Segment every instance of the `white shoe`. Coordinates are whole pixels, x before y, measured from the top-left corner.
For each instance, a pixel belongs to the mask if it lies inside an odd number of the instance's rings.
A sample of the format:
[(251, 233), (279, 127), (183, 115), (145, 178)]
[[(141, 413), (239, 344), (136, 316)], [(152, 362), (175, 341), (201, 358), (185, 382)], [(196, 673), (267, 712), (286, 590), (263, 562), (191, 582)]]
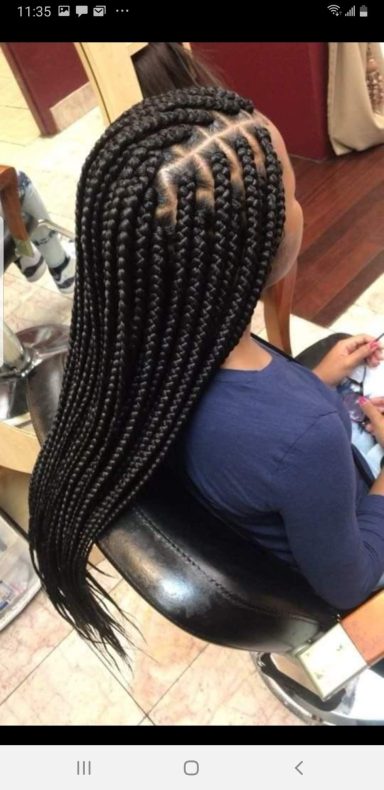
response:
[(37, 281), (45, 274), (47, 267), (45, 260), (37, 248), (32, 243), (33, 253), (34, 253), (32, 257), (28, 256), (15, 256), (14, 262), (28, 281), (33, 282)]
[(49, 267), (49, 270), (60, 292), (64, 294), (74, 294), (76, 264), (76, 252), (74, 239), (61, 239), (60, 241), (65, 253), (65, 260), (60, 264), (54, 267)]

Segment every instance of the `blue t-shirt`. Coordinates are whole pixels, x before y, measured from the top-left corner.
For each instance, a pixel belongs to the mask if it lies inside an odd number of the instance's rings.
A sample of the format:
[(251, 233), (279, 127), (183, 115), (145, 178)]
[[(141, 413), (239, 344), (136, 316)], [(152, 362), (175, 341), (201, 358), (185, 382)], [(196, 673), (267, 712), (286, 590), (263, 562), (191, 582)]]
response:
[(220, 368), (207, 387), (169, 457), (192, 483), (202, 503), (224, 520), (243, 530), (244, 534), (302, 573), (320, 596), (338, 609), (348, 609), (359, 605), (372, 591), (384, 570), (384, 496), (368, 494), (372, 476), (362, 455), (359, 462), (365, 470), (365, 479), (359, 470), (352, 451), (350, 418), (336, 389), (327, 386), (309, 369), (286, 358), (268, 346), (272, 360), (262, 371), (245, 371)]

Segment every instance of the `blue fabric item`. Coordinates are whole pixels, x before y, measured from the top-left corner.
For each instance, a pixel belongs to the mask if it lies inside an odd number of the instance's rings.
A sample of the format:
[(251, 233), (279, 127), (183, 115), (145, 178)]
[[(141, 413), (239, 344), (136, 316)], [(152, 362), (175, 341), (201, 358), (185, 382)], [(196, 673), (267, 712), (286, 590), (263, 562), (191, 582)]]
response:
[(224, 520), (234, 525), (248, 538), (255, 541), (301, 573), (321, 597), (337, 608), (348, 609), (357, 606), (371, 593), (384, 570), (384, 496), (368, 494), (374, 478), (361, 453), (351, 446), (351, 425), (348, 413), (337, 390), (326, 385), (311, 371), (267, 346), (273, 360), (261, 372), (219, 369), (209, 384), (169, 455), (168, 461), (191, 482), (202, 503)]

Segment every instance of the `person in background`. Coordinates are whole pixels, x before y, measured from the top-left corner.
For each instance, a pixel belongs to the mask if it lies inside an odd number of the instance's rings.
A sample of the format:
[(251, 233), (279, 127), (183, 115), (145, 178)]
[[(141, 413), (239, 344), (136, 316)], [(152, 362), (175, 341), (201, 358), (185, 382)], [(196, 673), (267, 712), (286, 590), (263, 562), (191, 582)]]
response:
[[(59, 291), (64, 294), (73, 294), (75, 277), (76, 262), (75, 245), (73, 240), (61, 241), (57, 232), (41, 224), (31, 232), (30, 237), (34, 253), (33, 257), (16, 255), (14, 261), (28, 281), (34, 282), (40, 279), (48, 269)], [(26, 222), (32, 218), (36, 220), (46, 220), (50, 219), (48, 211), (38, 191), (26, 173), (18, 170), (17, 174), (19, 195), (23, 217)]]

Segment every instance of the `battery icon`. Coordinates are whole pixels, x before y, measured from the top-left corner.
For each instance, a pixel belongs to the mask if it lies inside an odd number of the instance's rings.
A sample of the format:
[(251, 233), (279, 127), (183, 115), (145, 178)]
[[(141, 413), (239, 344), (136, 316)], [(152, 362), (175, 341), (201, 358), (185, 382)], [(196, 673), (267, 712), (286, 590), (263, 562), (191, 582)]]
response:
[(367, 6), (364, 5), (360, 7), (360, 16), (363, 17), (367, 17), (368, 13), (368, 9)]

